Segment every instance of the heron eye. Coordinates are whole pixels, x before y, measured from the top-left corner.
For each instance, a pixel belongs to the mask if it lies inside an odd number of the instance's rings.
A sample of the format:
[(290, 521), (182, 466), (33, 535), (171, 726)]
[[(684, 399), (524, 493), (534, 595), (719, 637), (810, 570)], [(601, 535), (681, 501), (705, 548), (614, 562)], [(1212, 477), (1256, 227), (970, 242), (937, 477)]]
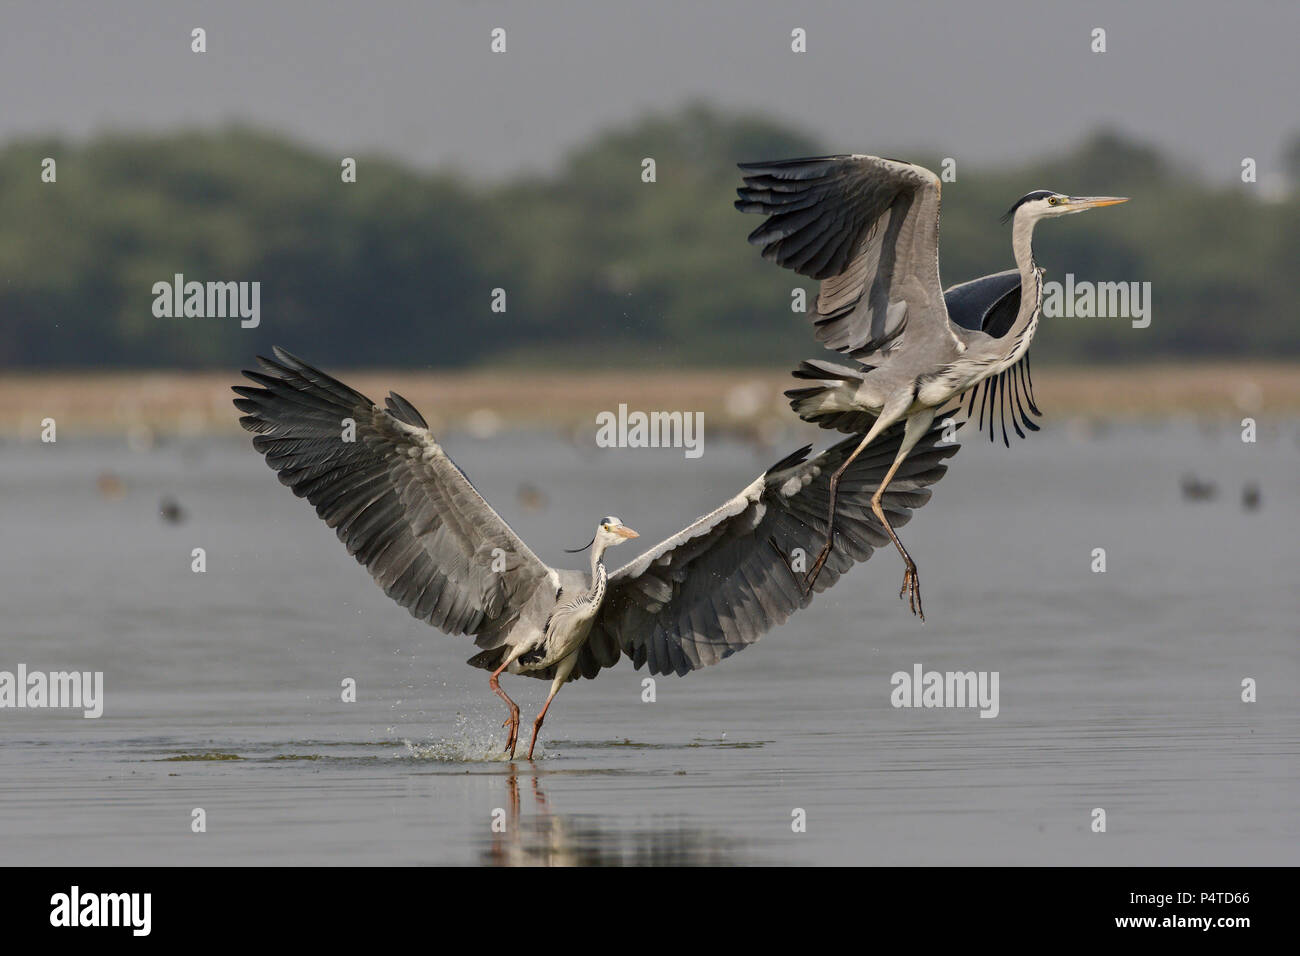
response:
[(1054, 205), (1052, 206), (1058, 205), (1060, 201), (1058, 197), (1053, 196), (1048, 198), (1049, 205)]

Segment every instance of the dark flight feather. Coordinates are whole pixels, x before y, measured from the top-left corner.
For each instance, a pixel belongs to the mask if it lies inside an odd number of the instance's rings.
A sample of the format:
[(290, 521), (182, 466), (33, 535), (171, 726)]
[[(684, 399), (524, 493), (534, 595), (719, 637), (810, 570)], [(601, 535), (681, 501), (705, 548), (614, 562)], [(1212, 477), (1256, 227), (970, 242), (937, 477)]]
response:
[(985, 412), (988, 411), (988, 432), (990, 441), (996, 441), (995, 418), (1000, 426), (1005, 447), (1010, 447), (1009, 434), (1006, 427), (1009, 413), (1012, 428), (1020, 438), (1028, 437), (1020, 426), (1032, 431), (1041, 431), (1040, 426), (1031, 420), (1030, 415), (1043, 417), (1034, 400), (1028, 354), (1019, 361), (996, 375), (988, 377), (970, 389), (966, 412), (967, 419), (973, 418), (976, 401), (980, 401), (977, 429), (983, 433)]

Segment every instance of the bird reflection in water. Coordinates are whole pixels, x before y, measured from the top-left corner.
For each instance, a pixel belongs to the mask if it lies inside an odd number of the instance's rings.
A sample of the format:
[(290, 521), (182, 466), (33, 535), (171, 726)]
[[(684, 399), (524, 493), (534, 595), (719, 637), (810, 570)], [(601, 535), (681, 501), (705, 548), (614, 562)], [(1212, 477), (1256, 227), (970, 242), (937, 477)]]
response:
[(530, 774), (528, 784), (533, 806), (528, 815), (522, 814), (519, 775), (513, 765), (507, 773), (504, 832), (492, 832), (480, 858), (483, 865), (508, 866), (717, 866), (748, 862), (741, 858), (739, 842), (719, 834), (666, 821), (662, 825), (630, 826), (594, 815), (561, 815), (553, 812), (541, 788), (537, 773)]

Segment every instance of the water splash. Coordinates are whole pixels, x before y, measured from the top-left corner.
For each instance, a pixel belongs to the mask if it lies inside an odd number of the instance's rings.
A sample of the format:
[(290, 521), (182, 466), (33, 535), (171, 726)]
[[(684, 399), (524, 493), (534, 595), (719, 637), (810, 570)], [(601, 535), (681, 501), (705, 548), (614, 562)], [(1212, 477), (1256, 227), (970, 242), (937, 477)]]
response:
[[(510, 762), (509, 754), (504, 752), (505, 732), (490, 718), (482, 717), (472, 719), (464, 714), (458, 714), (451, 736), (433, 737), (423, 742), (414, 742), (403, 737), (402, 742), (406, 758), (458, 763), (481, 763)], [(529, 728), (523, 727), (515, 756), (516, 761), (526, 759)], [(544, 740), (538, 740), (533, 760), (545, 759), (546, 755)]]

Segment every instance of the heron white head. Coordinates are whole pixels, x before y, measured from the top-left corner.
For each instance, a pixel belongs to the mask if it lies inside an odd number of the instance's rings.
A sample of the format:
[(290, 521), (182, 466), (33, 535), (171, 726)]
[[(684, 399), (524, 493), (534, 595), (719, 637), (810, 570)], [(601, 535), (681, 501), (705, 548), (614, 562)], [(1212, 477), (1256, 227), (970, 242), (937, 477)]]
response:
[(600, 561), (606, 549), (620, 544), (627, 540), (638, 538), (638, 533), (624, 525), (620, 518), (613, 516), (607, 516), (602, 518), (593, 539), (592, 563), (594, 576), (596, 563)]
[(621, 519), (615, 516), (607, 516), (602, 518), (597, 530), (595, 540), (604, 542), (605, 547), (620, 544), (627, 540), (639, 537), (637, 532), (624, 525)]
[(1042, 189), (1029, 192), (1015, 203), (1002, 218), (1004, 222), (1014, 218), (1018, 221), (1036, 222), (1041, 219), (1056, 217), (1080, 212), (1095, 208), (1123, 203), (1128, 201), (1127, 197), (1074, 197)]
[(597, 559), (609, 547), (615, 546), (625, 541), (639, 537), (637, 532), (624, 525), (621, 519), (615, 516), (607, 516), (602, 518), (591, 541), (588, 545), (578, 549), (565, 549), (569, 553), (577, 553), (583, 551), (588, 547), (593, 547), (593, 557)]

